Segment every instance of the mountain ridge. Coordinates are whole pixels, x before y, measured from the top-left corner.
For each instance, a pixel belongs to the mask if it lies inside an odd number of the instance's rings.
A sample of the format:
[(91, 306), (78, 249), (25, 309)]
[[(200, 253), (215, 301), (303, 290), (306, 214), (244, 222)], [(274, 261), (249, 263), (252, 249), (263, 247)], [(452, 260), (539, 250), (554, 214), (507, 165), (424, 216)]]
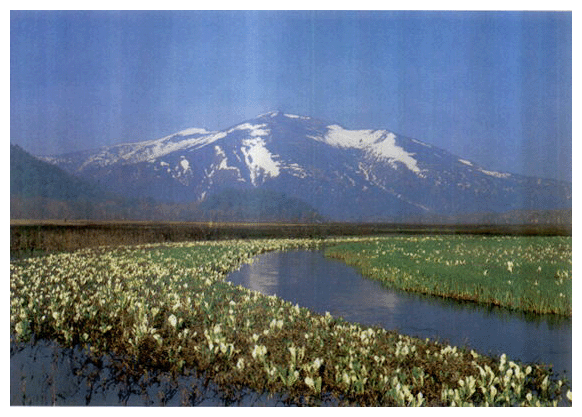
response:
[(343, 221), (364, 221), (374, 219), (441, 214), (452, 215), (479, 212), (499, 213), (514, 210), (545, 210), (571, 208), (571, 184), (555, 180), (530, 177), (491, 170), (435, 146), (382, 129), (347, 129), (338, 124), (281, 112), (270, 112), (219, 131), (210, 131), (198, 128), (187, 129), (159, 139), (103, 147), (98, 150), (84, 151), (39, 158), (54, 164), (75, 175), (97, 181), (106, 188), (136, 197), (151, 197), (167, 202), (202, 202), (211, 195), (227, 189), (247, 189), (260, 188), (284, 193), (291, 198), (299, 198), (329, 219)]

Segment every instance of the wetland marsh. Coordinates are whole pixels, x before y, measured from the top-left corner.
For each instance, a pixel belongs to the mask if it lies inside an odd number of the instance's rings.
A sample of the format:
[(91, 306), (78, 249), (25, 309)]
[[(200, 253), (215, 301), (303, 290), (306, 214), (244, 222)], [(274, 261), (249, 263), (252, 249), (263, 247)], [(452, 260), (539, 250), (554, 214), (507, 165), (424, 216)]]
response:
[(474, 350), (401, 334), (393, 330), (350, 322), (330, 314), (319, 314), (302, 306), (225, 282), (226, 275), (261, 253), (297, 249), (310, 249), (362, 242), (361, 238), (335, 238), (331, 239), (266, 239), (156, 244), (90, 249), (11, 261), (11, 334), (18, 345), (34, 339), (52, 340), (63, 347), (79, 347), (96, 360), (108, 354), (124, 379), (138, 382), (157, 374), (176, 380), (193, 369), (229, 396), (248, 389), (256, 393), (277, 395), (288, 404), (317, 405), (331, 398), (341, 405), (523, 405), (556, 405), (571, 402), (571, 386), (539, 364), (518, 362), (505, 354), (491, 357)]

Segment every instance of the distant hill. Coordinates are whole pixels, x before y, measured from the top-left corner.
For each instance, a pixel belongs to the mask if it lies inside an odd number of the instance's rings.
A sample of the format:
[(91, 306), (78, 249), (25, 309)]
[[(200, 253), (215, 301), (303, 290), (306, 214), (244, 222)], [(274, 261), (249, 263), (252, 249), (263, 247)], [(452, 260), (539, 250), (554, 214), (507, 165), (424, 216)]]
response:
[(88, 219), (111, 220), (130, 216), (137, 200), (128, 200), (121, 197), (112, 192), (104, 190), (97, 184), (89, 180), (79, 178), (53, 165), (40, 160), (36, 158), (18, 146), (10, 144), (10, 212), (11, 218), (27, 219)]
[(20, 146), (10, 144), (10, 195), (22, 198), (40, 198), (71, 201), (85, 200), (94, 201), (102, 200), (104, 196), (111, 195), (89, 181), (81, 179), (70, 174), (58, 167), (38, 159), (25, 151)]

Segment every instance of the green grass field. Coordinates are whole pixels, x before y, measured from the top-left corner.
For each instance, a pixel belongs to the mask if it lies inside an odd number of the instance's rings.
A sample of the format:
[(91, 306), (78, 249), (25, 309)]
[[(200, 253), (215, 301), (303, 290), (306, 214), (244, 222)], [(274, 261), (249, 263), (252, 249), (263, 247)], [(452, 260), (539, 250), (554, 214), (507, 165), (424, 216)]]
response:
[[(328, 315), (318, 315), (273, 296), (266, 296), (223, 281), (227, 273), (256, 255), (266, 251), (318, 247), (322, 240), (269, 239), (160, 244), (94, 249), (15, 260), (11, 264), (10, 284), (11, 296), (10, 317), (11, 335), (23, 343), (33, 337), (55, 340), (65, 347), (81, 345), (97, 356), (114, 355), (124, 377), (135, 380), (161, 372), (177, 375), (194, 368), (230, 393), (245, 387), (258, 391), (282, 394), (291, 404), (316, 404), (330, 394), (343, 404), (412, 406), (417, 405), (556, 405), (563, 394), (571, 400), (571, 391), (564, 390), (565, 381), (552, 379), (543, 366), (514, 363), (505, 356), (492, 358), (429, 340), (420, 340), (384, 330), (352, 324)], [(380, 268), (391, 250), (397, 259), (402, 282), (415, 280), (414, 267), (436, 276), (449, 263), (464, 260), (467, 265), (479, 251), (496, 251), (489, 255), (481, 254), (483, 264), (475, 268), (475, 274), (487, 269), (489, 277), (500, 275), (507, 262), (514, 262), (513, 272), (521, 271), (526, 263), (518, 257), (531, 251), (523, 242), (521, 250), (507, 240), (477, 242), (467, 246), (467, 238), (427, 239), (355, 239), (341, 238), (324, 240), (329, 253), (357, 254), (371, 263), (370, 268)], [(557, 251), (555, 263), (548, 254), (542, 267), (563, 270), (563, 248), (536, 240), (542, 245), (530, 256), (540, 256), (540, 250)], [(538, 263), (528, 261), (527, 268), (536, 270)], [(513, 274), (507, 280), (519, 280)], [(507, 258), (494, 259), (507, 253)]]
[(570, 316), (572, 312), (572, 237), (512, 236), (453, 236), (404, 236), (369, 239), (334, 246), (326, 250), (326, 256), (341, 259), (350, 265), (357, 267), (365, 276), (382, 282), (389, 287), (462, 300), (469, 300), (485, 304), (491, 304), (517, 310), (538, 313), (550, 313)]

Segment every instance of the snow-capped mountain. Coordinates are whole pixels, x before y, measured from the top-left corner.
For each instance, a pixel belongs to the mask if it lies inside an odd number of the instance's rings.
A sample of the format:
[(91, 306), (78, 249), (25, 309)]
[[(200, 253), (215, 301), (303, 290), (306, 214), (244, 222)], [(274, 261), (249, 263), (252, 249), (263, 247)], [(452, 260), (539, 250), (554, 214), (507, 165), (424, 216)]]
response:
[(226, 189), (270, 189), (307, 202), (328, 218), (336, 220), (378, 220), (411, 215), (501, 212), (519, 209), (550, 209), (571, 207), (571, 184), (562, 182), (493, 171), (423, 142), (401, 136), (387, 130), (351, 130), (334, 123), (328, 123), (308, 117), (275, 112), (271, 112), (222, 131), (208, 131), (204, 129), (190, 129), (156, 140), (118, 145), (95, 150), (41, 158), (79, 176), (97, 180), (102, 186), (129, 196), (152, 197), (158, 200), (179, 202), (202, 201), (210, 195)]

